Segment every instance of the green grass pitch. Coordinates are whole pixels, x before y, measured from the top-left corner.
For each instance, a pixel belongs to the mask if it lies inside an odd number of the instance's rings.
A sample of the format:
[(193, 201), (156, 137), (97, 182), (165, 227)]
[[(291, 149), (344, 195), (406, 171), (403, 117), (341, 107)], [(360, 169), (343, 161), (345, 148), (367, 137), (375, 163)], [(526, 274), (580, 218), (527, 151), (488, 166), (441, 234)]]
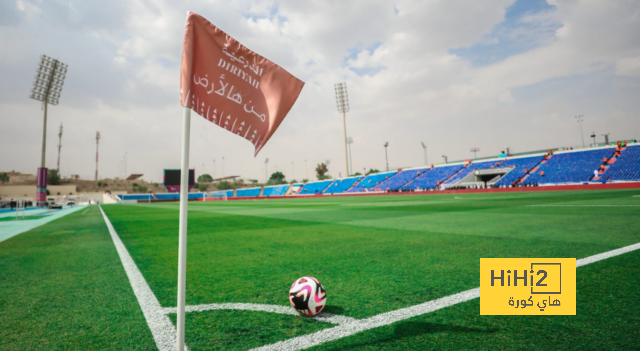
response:
[[(321, 280), (327, 291), (327, 312), (361, 319), (479, 287), (479, 258), (484, 257), (570, 257), (581, 258), (640, 242), (640, 196), (640, 190), (614, 190), (606, 191), (542, 192), (483, 194), (348, 197), (330, 196), (302, 199), (189, 202), (187, 305), (231, 302), (288, 305), (287, 292), (292, 281), (308, 274)], [(70, 350), (75, 349), (152, 350), (156, 347), (97, 206), (84, 213), (80, 211), (0, 243), (0, 350)], [(314, 350), (519, 349), (640, 349), (640, 250), (577, 268), (577, 316), (480, 316), (478, 299), (316, 346)], [(178, 203), (102, 206), (162, 307), (176, 306)], [(234, 350), (250, 349), (334, 326), (308, 318), (264, 312), (222, 310), (187, 313), (186, 322), (186, 342), (191, 350)]]

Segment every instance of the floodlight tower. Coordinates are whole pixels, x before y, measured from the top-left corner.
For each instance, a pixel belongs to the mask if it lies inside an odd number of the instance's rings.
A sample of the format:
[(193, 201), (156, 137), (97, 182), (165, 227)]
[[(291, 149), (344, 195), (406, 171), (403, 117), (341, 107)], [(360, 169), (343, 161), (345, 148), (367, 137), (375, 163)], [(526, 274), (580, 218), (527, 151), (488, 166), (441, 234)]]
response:
[(59, 135), (58, 133), (59, 139), (58, 151), (57, 168), (59, 175), (60, 173), (60, 162), (61, 144), (61, 140), (63, 132), (63, 127), (62, 123), (60, 124)]
[(387, 148), (389, 144), (388, 142), (385, 142), (384, 146), (385, 148), (386, 167), (388, 173), (389, 169), (388, 158)]
[(577, 115), (579, 116), (575, 116), (576, 121), (579, 123), (580, 127), (580, 131), (583, 147), (584, 148), (585, 148), (584, 137), (582, 128), (583, 116), (584, 115)]
[(595, 132), (592, 132), (592, 135), (589, 137), (593, 138), (593, 147), (596, 147), (596, 136)]
[(47, 170), (45, 166), (46, 160), (46, 136), (47, 114), (48, 104), (58, 105), (61, 93), (68, 68), (68, 65), (42, 54), (30, 97), (43, 103), (43, 124), (42, 143), (41, 162), (37, 174), (37, 183), (36, 202), (38, 206), (42, 206), (46, 205), (47, 180)]
[(337, 107), (338, 112), (342, 112), (343, 116), (344, 137), (345, 147), (345, 160), (347, 174), (349, 171), (349, 165), (347, 145), (346, 119), (346, 112), (349, 112), (349, 103), (348, 98), (347, 87), (346, 82), (335, 84), (335, 91)]
[(425, 143), (423, 142), (421, 142), (422, 147), (424, 151), (424, 158), (425, 166), (429, 165), (428, 164), (427, 159), (427, 147)]
[(444, 160), (445, 164), (449, 163), (448, 162), (448, 159), (446, 155), (443, 154), (442, 156)]
[(353, 144), (353, 139), (352, 137), (348, 137), (347, 139), (347, 143), (349, 147), (349, 161), (350, 167), (347, 171), (348, 175), (353, 173), (352, 153), (351, 148), (351, 144)]
[(267, 183), (269, 179), (268, 176), (267, 165), (268, 167), (269, 158), (266, 158), (265, 161), (265, 183)]
[(610, 133), (605, 133), (607, 134), (602, 134), (603, 137), (604, 135), (605, 142), (605, 146), (608, 145), (609, 141), (609, 137)]
[(99, 141), (101, 137), (100, 133), (98, 130), (96, 133), (96, 162), (95, 179), (97, 182), (98, 178), (98, 170), (99, 152)]
[(477, 157), (477, 152), (481, 150), (480, 149), (476, 147), (474, 147), (469, 150), (474, 153), (474, 159), (478, 158)]

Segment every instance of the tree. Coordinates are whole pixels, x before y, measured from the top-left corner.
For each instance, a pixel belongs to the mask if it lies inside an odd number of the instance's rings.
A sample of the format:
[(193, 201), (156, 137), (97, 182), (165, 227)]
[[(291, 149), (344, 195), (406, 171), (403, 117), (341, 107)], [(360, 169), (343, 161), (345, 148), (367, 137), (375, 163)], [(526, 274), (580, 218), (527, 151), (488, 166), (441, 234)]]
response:
[(238, 186), (237, 185), (236, 183), (232, 183), (228, 181), (219, 181), (221, 182), (217, 183), (216, 188), (219, 190), (229, 190), (234, 189)]
[(208, 187), (208, 185), (203, 183), (197, 183), (197, 186), (198, 190), (202, 192), (207, 191)]
[(206, 182), (212, 182), (213, 180), (213, 178), (208, 174), (202, 174), (197, 178), (197, 182), (199, 183)]
[(302, 183), (306, 183), (304, 184), (308, 183), (309, 180), (308, 179), (304, 179), (303, 178)]
[(367, 171), (366, 175), (380, 173), (380, 171), (376, 169), (369, 169), (371, 170)]
[(249, 179), (247, 180), (253, 184), (255, 184), (259, 181), (256, 179)]
[(3, 173), (1, 174), (0, 175), (0, 183), (3, 183), (8, 182), (10, 178), (9, 177), (7, 174), (8, 173)]
[(318, 180), (322, 180), (325, 179), (325, 175), (328, 171), (328, 168), (326, 164), (324, 163), (320, 163), (322, 164), (318, 164), (316, 168), (316, 173)]
[(351, 176), (359, 176), (363, 175), (359, 172), (356, 172), (356, 173)]
[(60, 177), (57, 169), (49, 169), (48, 172), (48, 179), (47, 183), (50, 185), (59, 185), (60, 183)]
[(274, 172), (271, 176), (269, 180), (269, 183), (276, 184), (286, 184), (285, 175), (281, 172), (277, 171), (279, 172)]
[(298, 181), (294, 179), (295, 180), (291, 180), (289, 183), (291, 184), (298, 183)]

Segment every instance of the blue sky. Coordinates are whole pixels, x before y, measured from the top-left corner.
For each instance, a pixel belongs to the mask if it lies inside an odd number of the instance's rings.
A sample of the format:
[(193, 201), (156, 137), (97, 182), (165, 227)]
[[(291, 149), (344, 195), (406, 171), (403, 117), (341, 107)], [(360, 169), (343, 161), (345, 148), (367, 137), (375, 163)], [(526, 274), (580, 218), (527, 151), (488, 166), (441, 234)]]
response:
[(448, 52), (470, 61), (476, 66), (484, 66), (493, 64), (513, 55), (520, 54), (553, 41), (555, 30), (561, 27), (561, 23), (522, 22), (524, 18), (533, 15), (550, 14), (556, 10), (555, 6), (550, 5), (544, 0), (517, 0), (514, 4), (507, 8), (504, 21), (496, 25), (490, 34), (486, 35), (480, 42), (472, 46), (452, 49)]

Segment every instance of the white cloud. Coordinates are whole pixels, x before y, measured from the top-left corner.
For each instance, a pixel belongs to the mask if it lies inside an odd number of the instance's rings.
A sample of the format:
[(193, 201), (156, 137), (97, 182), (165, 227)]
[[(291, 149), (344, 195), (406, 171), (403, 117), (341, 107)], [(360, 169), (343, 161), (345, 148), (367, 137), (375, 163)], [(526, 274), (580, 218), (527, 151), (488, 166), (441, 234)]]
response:
[(632, 57), (619, 60), (616, 64), (616, 74), (622, 76), (636, 77), (640, 77), (640, 56)]
[[(0, 115), (4, 124), (0, 132), (0, 148), (7, 149), (18, 143), (29, 145), (21, 152), (1, 156), (0, 170), (7, 167), (34, 172), (38, 160), (40, 111), (38, 103), (26, 98), (39, 54), (46, 53), (67, 61), (71, 65), (60, 106), (51, 109), (51, 126), (63, 122), (70, 127), (63, 141), (63, 169), (89, 177), (93, 171), (91, 143), (98, 129), (102, 134), (101, 168), (105, 176), (113, 176), (125, 151), (135, 163), (129, 169), (159, 181), (163, 167), (176, 167), (179, 161), (180, 113), (177, 97), (179, 70), (186, 10), (198, 12), (246, 45), (307, 82), (295, 107), (258, 158), (254, 160), (251, 145), (194, 115), (191, 164), (211, 172), (214, 157), (217, 161), (217, 175), (221, 175), (221, 156), (225, 156), (225, 173), (260, 179), (264, 178), (263, 158), (270, 157), (269, 171), (277, 167), (289, 176), (292, 161), (299, 181), (307, 159), (311, 174), (315, 164), (331, 158), (330, 174), (345, 173), (341, 115), (335, 110), (333, 83), (347, 81), (351, 106), (347, 119), (348, 134), (354, 137), (353, 158), (356, 169), (385, 167), (382, 143), (388, 140), (391, 167), (418, 165), (423, 159), (419, 141), (427, 141), (432, 162), (446, 151), (450, 160), (468, 158), (471, 145), (481, 147), (481, 154), (496, 154), (506, 143), (520, 151), (547, 148), (568, 140), (580, 141), (573, 123), (565, 123), (563, 115), (586, 114), (585, 128), (605, 130), (622, 138), (639, 129), (636, 80), (640, 75), (640, 38), (637, 34), (639, 2), (552, 1), (556, 10), (525, 15), (520, 21), (544, 28), (562, 24), (550, 40), (537, 32), (523, 33), (517, 27), (510, 35), (536, 44), (535, 48), (480, 69), (448, 51), (455, 48), (486, 44), (494, 27), (504, 20), (505, 10), (515, 0), (467, 1), (436, 0), (426, 1), (399, 0), (394, 4), (384, 1), (314, 2), (284, 1), (196, 1), (185, 4), (168, 1), (112, 1), (107, 9), (89, 2), (45, 3), (21, 0), (15, 5), (24, 16), (17, 22), (0, 23), (0, 39), (13, 49), (0, 57)], [(353, 69), (370, 69), (385, 67), (375, 74), (359, 76)], [(625, 82), (601, 83), (601, 79), (614, 79), (616, 75)], [(50, 161), (55, 148), (49, 144)], [(50, 127), (50, 141), (56, 132)], [(358, 47), (355, 57), (349, 55)]]

